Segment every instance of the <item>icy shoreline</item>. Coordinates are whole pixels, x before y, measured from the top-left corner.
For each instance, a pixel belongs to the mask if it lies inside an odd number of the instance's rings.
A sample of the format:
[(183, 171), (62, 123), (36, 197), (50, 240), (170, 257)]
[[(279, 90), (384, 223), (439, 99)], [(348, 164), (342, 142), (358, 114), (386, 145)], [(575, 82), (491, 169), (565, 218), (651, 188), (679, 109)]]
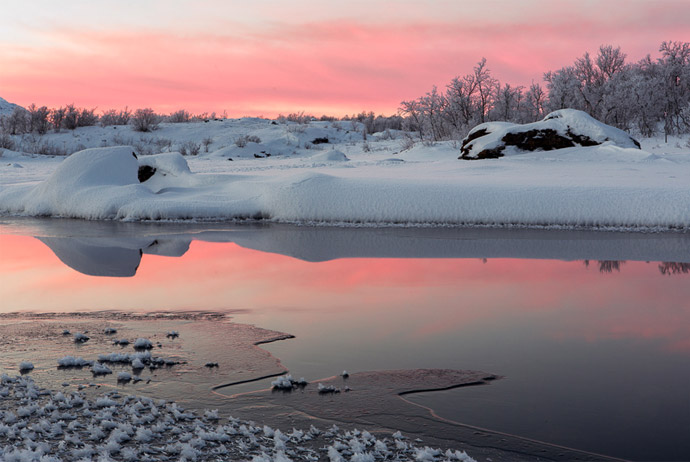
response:
[(377, 438), (366, 431), (341, 431), (335, 426), (322, 431), (312, 425), (307, 431), (294, 429), (289, 433), (233, 418), (222, 419), (215, 410), (207, 410), (201, 416), (167, 401), (123, 395), (117, 391), (109, 392), (96, 399), (90, 399), (80, 392), (65, 394), (40, 388), (29, 378), (0, 376), (0, 412), (2, 419), (0, 434), (5, 442), (0, 447), (0, 457), (7, 462), (57, 462), (65, 460), (131, 461), (138, 460), (246, 460), (259, 461), (320, 460), (342, 461), (347, 459), (361, 461), (388, 460), (423, 460), (474, 461), (466, 452), (417, 447), (398, 432), (387, 438)]

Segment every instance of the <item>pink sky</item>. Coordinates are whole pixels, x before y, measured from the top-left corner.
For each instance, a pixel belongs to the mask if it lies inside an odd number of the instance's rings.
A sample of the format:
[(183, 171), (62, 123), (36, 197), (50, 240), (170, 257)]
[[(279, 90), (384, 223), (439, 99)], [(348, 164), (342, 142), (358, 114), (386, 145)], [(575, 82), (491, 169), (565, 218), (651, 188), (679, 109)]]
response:
[(182, 108), (195, 112), (226, 110), (230, 116), (279, 114), (300, 111), (338, 115), (366, 110), (389, 114), (395, 113), (401, 100), (416, 98), (436, 85), (443, 86), (455, 76), (469, 73), (476, 62), (486, 56), (490, 70), (502, 81), (522, 85), (541, 81), (543, 72), (570, 64), (586, 51), (595, 52), (600, 44), (619, 45), (633, 62), (656, 51), (663, 40), (690, 41), (690, 2), (686, 0), (579, 0), (545, 1), (541, 0), (437, 1), (367, 1), (336, 2), (262, 0), (254, 2), (197, 1), (95, 2), (76, 0), (65, 3), (42, 1), (4, 5), (0, 21), (0, 98), (26, 106), (32, 103), (54, 106), (70, 103), (99, 109), (151, 107), (163, 113)]

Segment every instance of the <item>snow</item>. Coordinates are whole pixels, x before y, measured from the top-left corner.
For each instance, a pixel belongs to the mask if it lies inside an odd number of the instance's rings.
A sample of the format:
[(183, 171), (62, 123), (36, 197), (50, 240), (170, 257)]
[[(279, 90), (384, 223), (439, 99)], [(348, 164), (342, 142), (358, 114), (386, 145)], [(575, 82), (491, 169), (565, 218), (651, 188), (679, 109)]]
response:
[(22, 372), (28, 372), (34, 369), (34, 367), (33, 363), (25, 361), (22, 361), (19, 366), (19, 370)]
[(93, 361), (89, 361), (84, 359), (80, 357), (76, 357), (68, 355), (58, 360), (58, 366), (63, 368), (76, 367), (80, 367), (89, 366), (93, 365)]
[(19, 107), (21, 107), (13, 103), (11, 103), (4, 99), (0, 97), (0, 116), (8, 116), (12, 114), (15, 108)]
[[(292, 223), (341, 225), (454, 226), (461, 225), (639, 229), (690, 228), (690, 148), (684, 138), (676, 138), (673, 146), (642, 140), (642, 151), (630, 145), (628, 134), (561, 110), (558, 116), (538, 123), (555, 127), (576, 126), (609, 141), (599, 146), (577, 147), (469, 162), (456, 160), (460, 153), (457, 143), (416, 144), (404, 151), (402, 140), (368, 135), (367, 149), (355, 124), (349, 129), (318, 121), (307, 125), (286, 125), (255, 119), (194, 124), (166, 124), (151, 137), (172, 139), (172, 150), (185, 139), (213, 138), (209, 152), (184, 157), (174, 152), (142, 156), (142, 147), (124, 146), (85, 149), (64, 159), (5, 151), (2, 157), (24, 166), (23, 170), (0, 165), (0, 214), (67, 217), (101, 220), (209, 220), (262, 219)], [(124, 135), (128, 127), (82, 127), (69, 136), (89, 147), (103, 140), (113, 144), (113, 133)], [(233, 141), (242, 134), (256, 135), (262, 141), (240, 148)], [(140, 184), (137, 172), (143, 164), (156, 168), (154, 176)], [(51, 139), (73, 142), (62, 133), (45, 135)], [(490, 123), (494, 130), (511, 130), (510, 124)], [(327, 144), (310, 145), (316, 138), (328, 138)], [(271, 157), (254, 158), (263, 151)]]
[(134, 343), (134, 348), (138, 350), (145, 350), (154, 348), (152, 343), (149, 339), (143, 338), (138, 338)]
[[(464, 155), (470, 158), (475, 158), (482, 151), (494, 149), (505, 144), (502, 139), (508, 134), (523, 133), (534, 130), (553, 130), (559, 135), (567, 137), (571, 134), (585, 136), (590, 140), (599, 144), (613, 145), (622, 148), (636, 149), (640, 147), (632, 137), (620, 129), (601, 123), (584, 112), (571, 109), (563, 109), (549, 114), (541, 121), (525, 124), (515, 124), (503, 122), (490, 122), (478, 125), (471, 130), (463, 142)], [(507, 146), (502, 155), (521, 154), (525, 152), (514, 146)], [(485, 135), (480, 135), (480, 131), (486, 131)]]
[(294, 379), (290, 374), (284, 376), (280, 376), (270, 383), (274, 389), (292, 390), (293, 388), (306, 386), (309, 383), (303, 377), (298, 380)]
[(74, 342), (77, 343), (83, 343), (87, 342), (90, 338), (86, 335), (82, 333), (75, 333), (74, 336)]

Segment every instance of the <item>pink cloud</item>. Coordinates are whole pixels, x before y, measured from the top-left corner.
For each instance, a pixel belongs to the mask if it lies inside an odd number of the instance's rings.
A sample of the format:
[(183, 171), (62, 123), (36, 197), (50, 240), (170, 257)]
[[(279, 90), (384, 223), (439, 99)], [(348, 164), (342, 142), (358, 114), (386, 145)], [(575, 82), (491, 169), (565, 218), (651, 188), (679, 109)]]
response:
[[(531, 19), (524, 12), (514, 23), (505, 18), (490, 21), (470, 18), (431, 21), (422, 17), (418, 23), (357, 22), (343, 19), (253, 27), (246, 26), (209, 31), (141, 30), (113, 30), (63, 29), (48, 31), (42, 41), (52, 44), (41, 48), (0, 44), (0, 53), (5, 57), (0, 74), (3, 98), (26, 105), (32, 102), (54, 106), (71, 102), (88, 107), (151, 107), (164, 112), (183, 107), (193, 111), (227, 110), (231, 115), (258, 114), (273, 116), (280, 112), (302, 110), (340, 114), (369, 110), (394, 114), (401, 100), (419, 97), (435, 84), (443, 87), (453, 76), (467, 74), (478, 60), (486, 56), (490, 70), (503, 82), (525, 85), (541, 80), (543, 72), (567, 65), (586, 51), (595, 52), (600, 44), (620, 45), (633, 61), (656, 51), (661, 41), (668, 39), (689, 39), (682, 14), (672, 15), (659, 6), (638, 6), (610, 23), (613, 12), (602, 6), (601, 15), (569, 15), (550, 8)], [(661, 19), (656, 23), (639, 24), (643, 12)]]

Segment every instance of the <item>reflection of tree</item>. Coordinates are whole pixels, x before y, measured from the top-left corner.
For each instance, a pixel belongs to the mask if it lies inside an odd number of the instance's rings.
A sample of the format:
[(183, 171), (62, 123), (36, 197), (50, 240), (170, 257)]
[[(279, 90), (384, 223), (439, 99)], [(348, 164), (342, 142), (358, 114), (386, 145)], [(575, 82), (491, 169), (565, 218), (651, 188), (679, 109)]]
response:
[[(606, 260), (598, 260), (597, 262), (599, 266), (599, 273), (613, 273), (614, 271), (619, 272), (622, 264), (626, 263), (626, 261)], [(589, 268), (590, 260), (583, 260), (583, 264), (584, 264), (586, 268)]]
[(611, 273), (614, 271), (620, 272), (621, 265), (625, 263), (625, 261), (605, 260), (598, 260), (599, 268), (599, 273)]
[(690, 263), (667, 262), (663, 262), (658, 265), (661, 274), (665, 275), (686, 274), (690, 273)]

